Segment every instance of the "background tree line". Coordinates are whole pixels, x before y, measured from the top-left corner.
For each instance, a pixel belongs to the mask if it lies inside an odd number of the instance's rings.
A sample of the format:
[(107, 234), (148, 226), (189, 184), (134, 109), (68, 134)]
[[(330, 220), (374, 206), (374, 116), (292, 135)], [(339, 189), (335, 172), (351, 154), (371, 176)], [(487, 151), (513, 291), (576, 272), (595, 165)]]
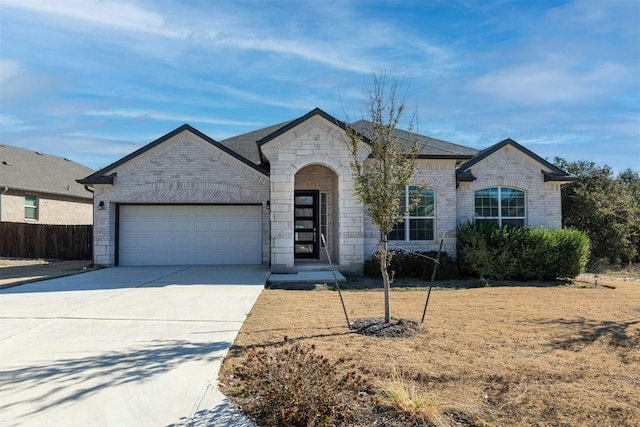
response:
[(609, 166), (598, 166), (594, 162), (584, 161), (570, 162), (557, 156), (554, 160), (555, 165), (577, 178), (575, 182), (562, 186), (562, 215), (564, 227), (573, 227), (586, 232), (591, 240), (591, 266), (597, 266), (603, 263), (626, 265), (640, 261), (640, 174), (629, 168), (615, 175)]

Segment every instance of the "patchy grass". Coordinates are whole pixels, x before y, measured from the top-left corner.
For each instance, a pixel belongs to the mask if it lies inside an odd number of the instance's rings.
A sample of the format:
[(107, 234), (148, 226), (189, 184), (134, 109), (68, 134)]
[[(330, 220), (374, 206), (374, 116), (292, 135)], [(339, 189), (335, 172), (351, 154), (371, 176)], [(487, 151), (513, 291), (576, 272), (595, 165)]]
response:
[[(421, 325), (422, 333), (406, 338), (382, 338), (359, 335), (348, 329), (337, 293), (317, 288), (311, 291), (264, 290), (226, 358), (220, 377), (222, 391), (241, 407), (248, 402), (237, 397), (238, 378), (232, 376), (235, 369), (246, 364), (247, 354), (244, 349), (253, 346), (270, 351), (300, 345), (314, 345), (317, 353), (350, 366), (366, 367), (366, 378), (376, 396), (370, 409), (372, 413), (396, 413), (398, 422), (389, 421), (386, 425), (529, 426), (640, 426), (640, 281), (611, 281), (601, 277), (595, 289), (589, 276), (574, 285), (542, 284), (509, 286), (505, 283), (479, 288), (461, 286), (439, 287), (431, 295), (425, 323)], [(345, 286), (351, 289), (343, 293), (350, 320), (382, 315), (384, 295), (378, 290), (366, 290), (352, 278)], [(414, 288), (411, 292), (396, 290), (392, 293), (391, 308), (396, 317), (420, 321), (426, 297), (426, 289)]]

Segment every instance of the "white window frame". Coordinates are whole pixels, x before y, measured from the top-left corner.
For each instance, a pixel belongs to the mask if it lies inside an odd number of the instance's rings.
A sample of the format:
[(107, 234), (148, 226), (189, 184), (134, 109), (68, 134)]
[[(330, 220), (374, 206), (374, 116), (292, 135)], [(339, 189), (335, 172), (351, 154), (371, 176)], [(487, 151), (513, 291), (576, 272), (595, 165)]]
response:
[[(39, 216), (39, 198), (37, 195), (33, 194), (25, 194), (24, 199), (24, 219), (26, 220), (37, 221)], [(27, 199), (28, 197), (32, 197), (36, 200), (34, 205), (28, 204)], [(27, 209), (33, 209), (33, 217), (27, 216)]]
[[(525, 190), (519, 188), (504, 186), (499, 186), (495, 187), (488, 187), (477, 190), (474, 193), (474, 221), (476, 222), (480, 221), (495, 220), (500, 228), (502, 228), (505, 221), (522, 220), (522, 226), (527, 226), (527, 194)], [(498, 192), (497, 197), (498, 204), (497, 208), (498, 216), (479, 216), (477, 213), (477, 193), (481, 191), (491, 190), (496, 188)], [(524, 203), (523, 209), (525, 214), (521, 216), (515, 216), (503, 215), (503, 208), (502, 204), (503, 196), (502, 197), (503, 190), (514, 190), (519, 192), (523, 195), (522, 199)]]
[[(403, 211), (407, 211), (407, 216), (404, 217), (403, 223), (396, 224), (393, 231), (390, 233), (390, 237), (397, 227), (404, 226), (404, 239), (393, 240), (389, 238), (390, 241), (403, 242), (431, 242), (435, 241), (436, 231), (436, 193), (435, 189), (429, 187), (422, 190), (424, 191), (430, 191), (433, 196), (433, 215), (419, 216), (411, 216), (407, 208), (409, 207), (411, 202), (410, 197), (411, 188), (418, 189), (419, 187), (415, 185), (410, 185), (404, 188), (404, 205), (400, 207)], [(431, 220), (432, 222), (432, 234), (431, 239), (425, 239), (415, 240), (411, 239), (411, 220), (422, 220), (420, 219)]]

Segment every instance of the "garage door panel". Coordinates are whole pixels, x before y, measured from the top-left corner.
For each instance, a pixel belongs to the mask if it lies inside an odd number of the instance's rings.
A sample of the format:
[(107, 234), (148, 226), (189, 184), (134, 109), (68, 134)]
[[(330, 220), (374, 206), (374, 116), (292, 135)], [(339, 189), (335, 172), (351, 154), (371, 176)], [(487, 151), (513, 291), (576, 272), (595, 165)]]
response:
[(120, 209), (119, 232), (119, 265), (205, 265), (228, 264), (260, 264), (262, 260), (262, 206), (176, 205), (122, 205)]
[(195, 232), (197, 232), (202, 233), (211, 231), (211, 224), (209, 221), (205, 221), (200, 219), (198, 219), (193, 222), (193, 228)]
[(245, 228), (244, 221), (232, 220), (228, 222), (228, 229), (233, 232), (244, 232)]
[(166, 220), (156, 221), (155, 231), (160, 232), (171, 232), (173, 229), (173, 223), (170, 221)]
[(260, 232), (261, 234), (262, 228), (262, 224), (261, 219), (260, 217), (259, 222), (249, 222), (245, 223), (245, 231), (250, 233), (252, 234), (256, 232)]
[(211, 231), (214, 233), (223, 233), (228, 231), (229, 230), (228, 223), (226, 217), (225, 218), (219, 219), (216, 221), (211, 223)]
[(176, 232), (181, 233), (185, 233), (190, 231), (192, 227), (192, 223), (189, 221), (177, 221), (173, 223), (173, 231)]

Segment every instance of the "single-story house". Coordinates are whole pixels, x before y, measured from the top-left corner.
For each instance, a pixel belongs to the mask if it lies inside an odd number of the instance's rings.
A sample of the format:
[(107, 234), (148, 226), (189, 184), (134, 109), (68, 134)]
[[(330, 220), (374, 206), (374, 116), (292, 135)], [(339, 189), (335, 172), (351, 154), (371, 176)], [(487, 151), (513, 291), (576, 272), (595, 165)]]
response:
[(93, 194), (83, 185), (76, 180), (94, 172), (92, 169), (65, 158), (8, 145), (0, 144), (0, 222), (30, 223), (56, 225), (91, 225), (93, 221)]
[[(345, 134), (346, 124), (317, 108), (299, 118), (220, 141), (216, 141), (188, 125), (182, 126), (99, 171), (78, 181), (95, 189), (94, 263), (103, 265), (206, 264), (269, 264), (273, 271), (291, 271), (311, 263), (328, 263), (327, 254), (342, 271), (356, 271), (375, 250), (380, 236), (354, 192), (354, 175), (351, 169), (351, 150)], [(468, 220), (492, 221), (503, 224), (561, 228), (561, 185), (571, 180), (567, 174), (509, 138), (482, 151), (404, 131), (396, 131), (402, 139), (418, 138), (420, 146), (415, 184), (429, 184), (422, 194), (421, 205), (389, 237), (394, 245), (414, 250), (436, 250), (442, 238), (446, 252), (455, 254), (457, 225)], [(352, 125), (366, 137), (360, 154), (366, 157), (367, 122), (361, 121)]]

